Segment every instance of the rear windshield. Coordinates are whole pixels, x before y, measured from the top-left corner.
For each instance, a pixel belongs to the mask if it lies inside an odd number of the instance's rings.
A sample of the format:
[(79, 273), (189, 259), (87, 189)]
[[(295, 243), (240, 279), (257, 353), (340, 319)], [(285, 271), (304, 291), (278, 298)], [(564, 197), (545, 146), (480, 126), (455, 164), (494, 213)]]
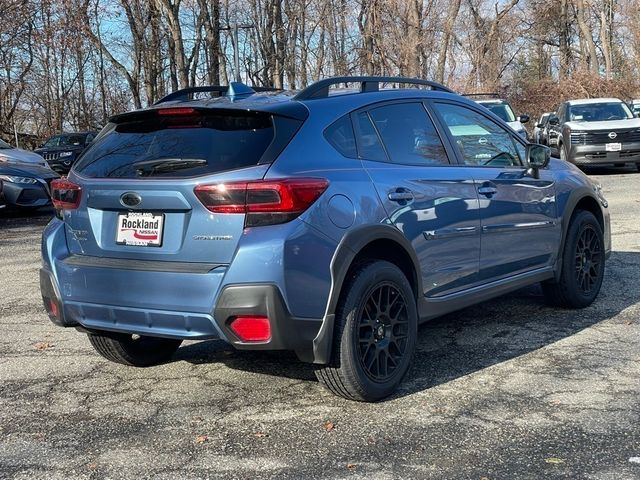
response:
[(186, 177), (203, 175), (257, 165), (274, 138), (273, 116), (263, 113), (226, 111), (213, 113), (196, 113), (189, 115), (158, 115), (152, 112), (144, 118), (115, 124), (110, 131), (102, 133), (73, 168), (83, 176), (105, 178), (111, 177), (126, 178), (159, 177)]

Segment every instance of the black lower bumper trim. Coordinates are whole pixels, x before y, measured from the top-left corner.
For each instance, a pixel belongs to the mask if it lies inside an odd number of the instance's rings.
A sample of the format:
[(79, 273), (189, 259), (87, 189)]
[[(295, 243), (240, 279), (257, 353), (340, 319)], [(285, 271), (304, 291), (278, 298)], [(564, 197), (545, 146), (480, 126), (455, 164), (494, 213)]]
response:
[[(40, 288), (44, 307), (51, 321), (58, 326), (67, 327), (74, 327), (79, 326), (79, 323), (69, 320), (65, 318), (59, 292), (50, 272), (42, 267), (40, 270)], [(52, 307), (52, 303), (54, 305), (55, 311)]]
[[(224, 288), (219, 297), (213, 315), (218, 325), (235, 348), (250, 350), (294, 350), (300, 360), (307, 362), (313, 362), (313, 340), (316, 336), (322, 324), (321, 319), (316, 319), (295, 317), (290, 314), (285, 304), (280, 291), (276, 285), (269, 284), (230, 285)], [(233, 318), (240, 315), (263, 315), (269, 318), (271, 329), (271, 339), (267, 342), (262, 343), (244, 342), (239, 339), (231, 329), (229, 325)]]

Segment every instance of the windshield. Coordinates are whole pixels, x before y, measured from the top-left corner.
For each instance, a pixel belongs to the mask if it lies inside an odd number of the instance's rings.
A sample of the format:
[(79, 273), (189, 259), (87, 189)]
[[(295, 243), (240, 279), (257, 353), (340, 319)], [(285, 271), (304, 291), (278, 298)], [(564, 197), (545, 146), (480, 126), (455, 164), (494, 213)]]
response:
[(113, 177), (126, 178), (159, 177), (182, 177), (203, 175), (257, 165), (274, 138), (274, 129), (271, 114), (248, 113), (239, 111), (204, 115), (155, 117), (112, 125), (111, 130), (102, 134), (89, 148), (74, 168), (84, 176), (103, 178)]
[(506, 122), (512, 122), (516, 121), (515, 115), (509, 104), (505, 103), (495, 104), (481, 104), (486, 108)]
[(85, 141), (85, 137), (82, 135), (60, 135), (49, 138), (43, 146), (44, 147), (71, 147), (84, 145)]
[(634, 118), (628, 107), (623, 102), (607, 102), (605, 103), (595, 103), (579, 105), (573, 105), (569, 106), (569, 117), (571, 121), (591, 122), (594, 121), (610, 121)]
[(12, 149), (13, 147), (7, 143), (1, 140), (0, 141), (0, 149)]

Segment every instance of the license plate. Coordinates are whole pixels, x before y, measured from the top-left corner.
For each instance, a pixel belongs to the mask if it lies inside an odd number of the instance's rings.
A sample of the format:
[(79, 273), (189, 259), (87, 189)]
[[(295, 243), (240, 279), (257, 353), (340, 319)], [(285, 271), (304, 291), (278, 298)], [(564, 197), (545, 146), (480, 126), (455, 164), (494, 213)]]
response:
[(164, 215), (160, 214), (137, 212), (118, 214), (117, 234), (116, 243), (121, 245), (142, 246), (153, 246), (157, 247), (161, 246), (162, 242)]
[(621, 143), (607, 143), (606, 146), (606, 151), (611, 152), (616, 152), (621, 151), (622, 145)]

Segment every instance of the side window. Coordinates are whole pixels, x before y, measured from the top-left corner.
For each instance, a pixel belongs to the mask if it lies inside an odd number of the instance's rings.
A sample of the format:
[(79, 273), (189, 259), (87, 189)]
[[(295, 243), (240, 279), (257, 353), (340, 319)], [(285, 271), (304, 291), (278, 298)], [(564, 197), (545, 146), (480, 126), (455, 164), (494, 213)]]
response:
[(393, 163), (415, 165), (449, 165), (448, 159), (443, 145), (422, 103), (399, 103), (384, 106), (371, 110), (370, 115)]
[(388, 159), (377, 133), (370, 120), (369, 115), (365, 112), (360, 112), (355, 116), (357, 129), (357, 137), (358, 151), (360, 158), (376, 161), (388, 161)]
[(465, 165), (500, 167), (519, 166), (523, 164), (516, 148), (512, 134), (486, 117), (466, 107), (451, 104), (437, 103), (436, 107), (461, 155)]
[(327, 141), (337, 150), (346, 157), (353, 158), (357, 158), (357, 154), (356, 143), (350, 116), (346, 115), (335, 122), (325, 129), (324, 134)]

